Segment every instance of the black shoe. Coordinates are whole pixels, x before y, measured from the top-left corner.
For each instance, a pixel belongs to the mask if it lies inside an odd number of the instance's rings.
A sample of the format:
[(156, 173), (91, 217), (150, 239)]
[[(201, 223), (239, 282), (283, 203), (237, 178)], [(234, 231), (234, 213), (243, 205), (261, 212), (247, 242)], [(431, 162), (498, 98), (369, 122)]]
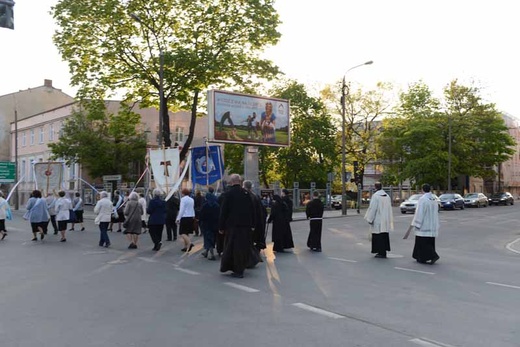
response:
[(173, 239), (169, 238), (168, 237), (167, 241), (173, 241)]
[(159, 251), (161, 249), (162, 245), (162, 244), (163, 243), (159, 242), (156, 247), (156, 251)]
[(102, 243), (97, 244), (100, 246), (98, 247), (102, 247), (105, 245)]
[(30, 241), (37, 241), (37, 237), (35, 237)]
[(320, 248), (315, 248), (314, 251), (317, 252), (322, 252), (322, 249)]
[(80, 231), (84, 231), (85, 229), (83, 226)]
[(440, 258), (438, 255), (436, 258), (432, 259), (430, 263), (431, 265), (436, 264), (434, 263), (440, 259)]
[(188, 252), (190, 252), (194, 246), (194, 245), (195, 244), (191, 243), (187, 251)]
[(106, 230), (112, 232), (113, 231), (112, 228), (110, 228)]
[(1, 239), (2, 241), (7, 235), (7, 233), (5, 232), (3, 232)]
[(75, 229), (74, 228), (70, 228), (69, 231), (74, 231)]
[(244, 277), (243, 273), (238, 273), (232, 272), (231, 275), (231, 277), (238, 278), (242, 278)]
[(53, 234), (56, 235), (59, 233), (56, 231), (55, 230)]
[(133, 249), (134, 248), (134, 244), (132, 242), (128, 247), (128, 249)]
[(45, 236), (45, 234), (43, 233), (41, 233), (40, 240), (43, 240)]
[(182, 252), (186, 252), (187, 250), (186, 246), (185, 248), (182, 248), (181, 250)]
[(122, 232), (122, 230), (120, 229), (118, 229), (117, 232)]
[(108, 248), (110, 247), (110, 243), (106, 244), (105, 245), (105, 246), (103, 247)]
[(375, 258), (387, 258), (387, 256), (383, 254), (377, 254), (376, 253)]
[(59, 241), (62, 242), (66, 242), (67, 241), (66, 238), (63, 238)]

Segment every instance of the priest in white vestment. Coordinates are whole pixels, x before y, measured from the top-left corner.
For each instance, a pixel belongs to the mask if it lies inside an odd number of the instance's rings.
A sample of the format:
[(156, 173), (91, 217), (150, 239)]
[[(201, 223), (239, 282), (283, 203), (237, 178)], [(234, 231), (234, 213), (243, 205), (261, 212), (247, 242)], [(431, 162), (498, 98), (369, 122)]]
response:
[(428, 263), (432, 265), (440, 258), (435, 249), (435, 239), (438, 235), (439, 227), (439, 206), (437, 200), (430, 191), (431, 189), (428, 184), (424, 184), (422, 187), (424, 194), (418, 201), (417, 208), (412, 222), (415, 232), (415, 244), (413, 252), (413, 258), (420, 263)]
[(386, 258), (387, 256), (386, 252), (390, 250), (389, 232), (393, 230), (393, 216), (391, 200), (390, 196), (382, 189), (382, 184), (378, 182), (375, 185), (376, 192), (372, 195), (368, 210), (367, 211), (364, 218), (371, 226), (372, 246), (372, 253), (376, 253), (375, 258)]

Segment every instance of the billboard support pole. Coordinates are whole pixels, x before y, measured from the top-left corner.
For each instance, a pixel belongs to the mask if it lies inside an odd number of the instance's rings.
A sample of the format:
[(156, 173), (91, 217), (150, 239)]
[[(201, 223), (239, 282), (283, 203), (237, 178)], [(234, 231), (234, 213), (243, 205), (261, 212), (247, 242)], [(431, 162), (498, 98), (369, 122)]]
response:
[(254, 190), (258, 190), (260, 186), (259, 183), (259, 165), (258, 154), (259, 150), (258, 146), (244, 146), (244, 179), (253, 182)]

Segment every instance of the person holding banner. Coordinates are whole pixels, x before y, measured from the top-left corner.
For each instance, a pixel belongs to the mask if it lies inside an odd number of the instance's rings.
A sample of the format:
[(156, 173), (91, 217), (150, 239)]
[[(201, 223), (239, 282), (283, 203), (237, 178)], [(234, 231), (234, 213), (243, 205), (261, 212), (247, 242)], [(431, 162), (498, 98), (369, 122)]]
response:
[(41, 191), (35, 189), (31, 194), (26, 206), (27, 211), (25, 215), (24, 214), (24, 219), (28, 219), (30, 222), (33, 235), (32, 241), (37, 241), (37, 234), (40, 233), (40, 239), (43, 240), (47, 231), (47, 227), (49, 222), (50, 216), (47, 207), (46, 203), (43, 201)]
[(70, 210), (72, 210), (72, 204), (70, 200), (65, 197), (65, 192), (61, 190), (58, 194), (59, 197), (55, 204), (56, 218), (58, 225), (59, 232), (61, 233), (61, 238), (60, 242), (66, 242), (66, 238), (65, 234), (67, 229), (67, 224), (71, 218), (70, 214)]
[(182, 197), (180, 200), (180, 209), (178, 214), (176, 218), (176, 223), (179, 224), (179, 235), (182, 239), (184, 243), (185, 247), (180, 251), (186, 252), (190, 252), (194, 245), (190, 239), (189, 234), (193, 233), (195, 213), (194, 206), (194, 200), (190, 196), (190, 190), (185, 187), (182, 191)]
[(7, 235), (5, 224), (5, 221), (7, 217), (7, 212), (9, 208), (8, 203), (4, 198), (3, 192), (0, 191), (0, 233), (1, 237), (0, 239), (3, 240)]
[(84, 214), (83, 205), (83, 201), (79, 192), (75, 192), (75, 197), (72, 203), (73, 204), (73, 208), (72, 209), (74, 213), (75, 217), (74, 221), (70, 224), (72, 224), (70, 231), (74, 231), (74, 228), (75, 224), (81, 223), (81, 231), (85, 230), (83, 223), (83, 212)]
[(124, 199), (123, 197), (117, 189), (115, 192), (114, 190), (113, 204), (114, 208), (113, 209), (113, 213), (110, 225), (108, 229), (110, 231), (112, 231), (113, 225), (114, 223), (118, 223), (118, 228), (117, 232), (121, 232), (121, 225), (124, 221), (124, 211), (122, 207), (123, 205)]
[(47, 206), (50, 216), (50, 220), (54, 230), (54, 235), (58, 235), (58, 227), (56, 222), (56, 218), (55, 205), (57, 199), (56, 198), (54, 194), (55, 193), (49, 192), (46, 198), (46, 202)]

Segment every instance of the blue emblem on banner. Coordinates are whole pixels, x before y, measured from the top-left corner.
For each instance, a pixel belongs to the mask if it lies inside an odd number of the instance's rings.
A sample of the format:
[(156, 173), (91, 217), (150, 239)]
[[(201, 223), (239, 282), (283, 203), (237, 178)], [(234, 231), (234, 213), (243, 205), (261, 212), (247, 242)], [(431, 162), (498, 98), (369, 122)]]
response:
[(221, 158), (220, 146), (210, 146), (206, 147), (196, 147), (192, 149), (192, 179), (193, 183), (202, 185), (211, 184), (222, 178), (222, 174), (224, 169)]

